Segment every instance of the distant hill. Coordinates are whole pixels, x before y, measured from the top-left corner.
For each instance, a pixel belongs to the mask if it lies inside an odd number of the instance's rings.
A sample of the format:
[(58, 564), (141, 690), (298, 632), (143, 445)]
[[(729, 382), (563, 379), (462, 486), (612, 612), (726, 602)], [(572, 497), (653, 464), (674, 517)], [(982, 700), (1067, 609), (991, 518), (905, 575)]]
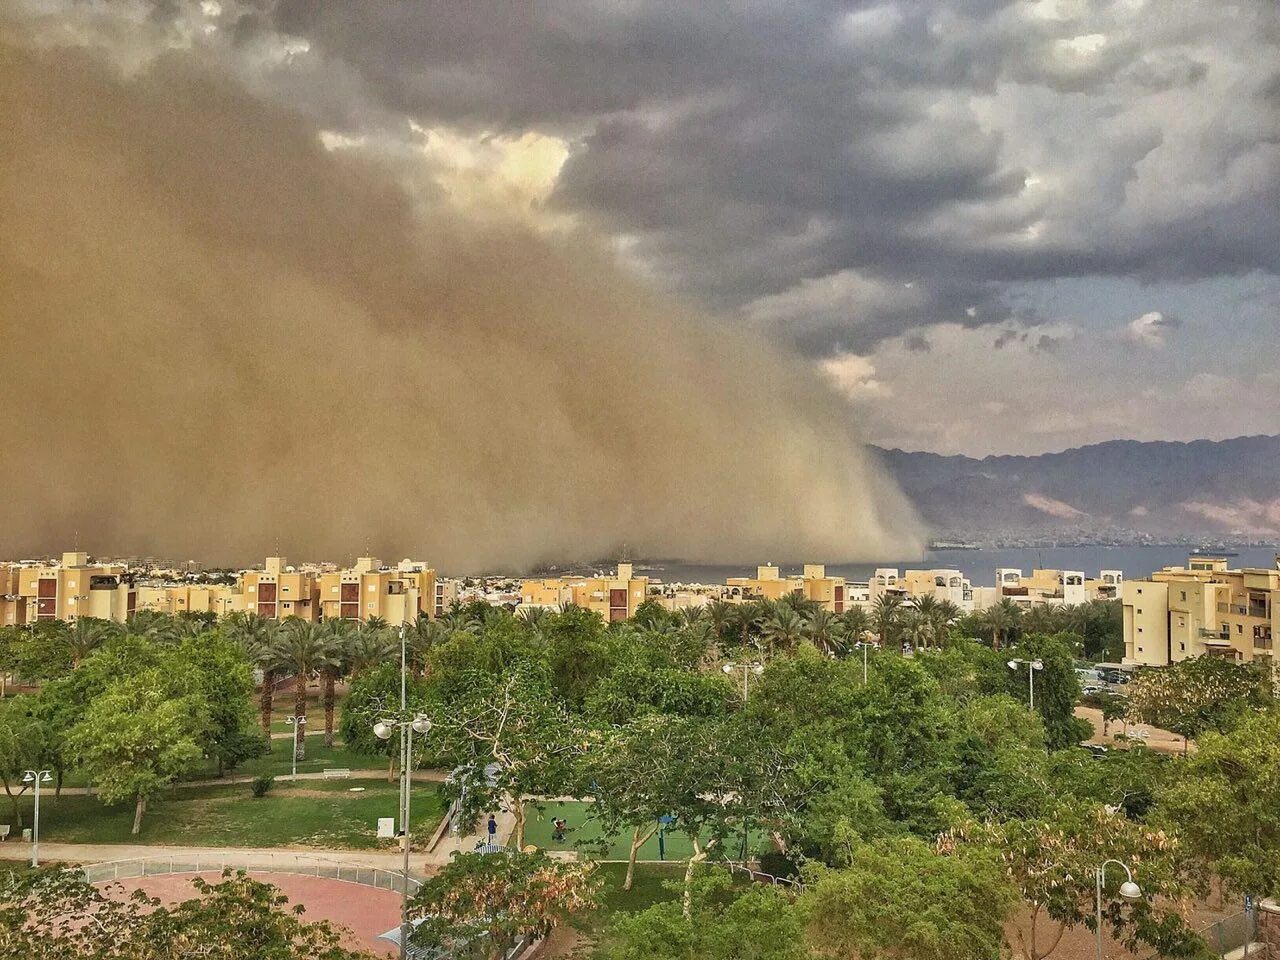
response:
[(1280, 436), (1250, 436), (1221, 441), (1165, 442), (1113, 441), (1038, 456), (990, 456), (983, 459), (873, 448), (936, 534), (983, 540), (1060, 535), (1064, 537), (1142, 538), (1181, 537), (1265, 538), (1280, 536)]

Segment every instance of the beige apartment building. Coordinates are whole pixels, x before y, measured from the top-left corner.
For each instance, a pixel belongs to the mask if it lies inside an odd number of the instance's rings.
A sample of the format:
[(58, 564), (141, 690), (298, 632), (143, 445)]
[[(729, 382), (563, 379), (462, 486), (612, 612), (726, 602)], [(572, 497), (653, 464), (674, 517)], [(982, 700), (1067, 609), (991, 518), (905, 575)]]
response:
[(426, 564), (405, 559), (394, 568), (384, 566), (377, 558), (361, 557), (351, 568), (320, 575), (318, 585), (320, 612), (325, 619), (367, 620), (375, 616), (393, 625), (415, 622), (421, 614), (434, 618), (444, 612), (447, 595), (442, 584), (438, 584), (435, 571)]
[(122, 622), (135, 610), (137, 595), (125, 567), (111, 564), (90, 564), (87, 552), (64, 552), (59, 562), (46, 565), (12, 565), (7, 576), (6, 595), (15, 598), (6, 602), (4, 612), (5, 622), (31, 623), (41, 620), (62, 620), (70, 622), (81, 616), (94, 617)]
[(1194, 556), (1185, 567), (1167, 567), (1142, 580), (1131, 580), (1123, 584), (1123, 623), (1126, 652), (1124, 662), (1138, 665), (1161, 666), (1205, 654), (1225, 657), (1236, 662), (1273, 661), (1273, 638), (1280, 629), (1280, 557), (1275, 568), (1230, 569), (1226, 558)]
[(583, 578), (545, 578), (522, 581), (520, 591), (520, 605), (562, 610), (568, 603), (594, 611), (610, 622), (629, 618), (645, 600), (648, 594), (649, 578), (635, 576), (633, 565), (629, 563), (619, 563), (614, 575)]
[(223, 584), (206, 585), (196, 584), (138, 584), (136, 610), (174, 615), (184, 613), (212, 613), (220, 617), (237, 610), (244, 610), (245, 598), (234, 586)]
[(755, 578), (727, 578), (725, 588), (725, 598), (732, 601), (743, 601), (764, 599), (776, 601), (784, 596), (793, 595), (817, 602), (824, 608), (834, 613), (844, 613), (849, 603), (847, 582), (843, 577), (827, 576), (824, 564), (804, 564), (800, 576), (782, 577), (778, 567), (771, 564), (758, 566)]
[(14, 564), (0, 564), (0, 625), (16, 625), (26, 623), (26, 600), (19, 592), (18, 566)]

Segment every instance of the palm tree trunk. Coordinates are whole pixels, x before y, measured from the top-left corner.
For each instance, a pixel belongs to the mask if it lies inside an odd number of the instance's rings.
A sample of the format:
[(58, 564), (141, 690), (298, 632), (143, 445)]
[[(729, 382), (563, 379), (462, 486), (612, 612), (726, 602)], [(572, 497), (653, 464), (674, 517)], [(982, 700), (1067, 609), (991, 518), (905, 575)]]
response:
[(274, 669), (264, 669), (260, 698), (261, 725), (264, 733), (269, 736), (271, 731), (273, 707), (274, 679), (275, 673)]
[(336, 676), (332, 669), (326, 669), (324, 673), (324, 696), (325, 728), (324, 741), (326, 746), (332, 748), (334, 744), (335, 692)]
[(307, 678), (306, 674), (300, 672), (297, 676), (295, 682), (295, 737), (296, 749), (295, 756), (297, 760), (305, 760), (305, 726), (303, 722), (306, 714)]

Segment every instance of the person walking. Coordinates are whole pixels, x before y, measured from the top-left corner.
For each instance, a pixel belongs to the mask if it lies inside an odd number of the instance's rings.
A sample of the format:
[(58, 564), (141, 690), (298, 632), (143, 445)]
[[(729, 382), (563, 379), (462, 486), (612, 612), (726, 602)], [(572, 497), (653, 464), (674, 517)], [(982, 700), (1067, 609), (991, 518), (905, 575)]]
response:
[(496, 845), (497, 823), (495, 815), (491, 813), (488, 818), (487, 823), (487, 828), (488, 840), (490, 845)]

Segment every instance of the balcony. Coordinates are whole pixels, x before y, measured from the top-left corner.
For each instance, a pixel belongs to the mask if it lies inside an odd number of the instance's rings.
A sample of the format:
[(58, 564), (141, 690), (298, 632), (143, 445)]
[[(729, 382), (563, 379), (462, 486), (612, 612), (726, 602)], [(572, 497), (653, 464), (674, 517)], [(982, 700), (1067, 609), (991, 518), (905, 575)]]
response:
[(1199, 629), (1199, 637), (1202, 639), (1211, 639), (1225, 641), (1230, 641), (1230, 633), (1226, 630), (1215, 630), (1203, 627)]

